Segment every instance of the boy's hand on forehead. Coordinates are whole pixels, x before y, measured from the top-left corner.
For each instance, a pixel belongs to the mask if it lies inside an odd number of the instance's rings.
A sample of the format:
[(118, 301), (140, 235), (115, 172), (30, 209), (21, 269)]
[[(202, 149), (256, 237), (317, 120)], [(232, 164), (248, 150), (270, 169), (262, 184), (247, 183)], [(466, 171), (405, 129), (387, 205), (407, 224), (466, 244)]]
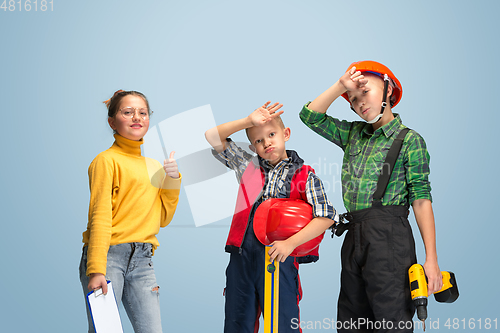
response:
[(260, 126), (265, 124), (285, 112), (279, 109), (284, 105), (283, 104), (275, 103), (272, 106), (270, 100), (262, 106), (257, 109), (251, 113), (248, 117), (253, 126)]
[(339, 80), (339, 81), (346, 90), (347, 91), (353, 91), (357, 89), (363, 88), (367, 83), (368, 81), (360, 71), (356, 71), (356, 67), (354, 66), (344, 74)]

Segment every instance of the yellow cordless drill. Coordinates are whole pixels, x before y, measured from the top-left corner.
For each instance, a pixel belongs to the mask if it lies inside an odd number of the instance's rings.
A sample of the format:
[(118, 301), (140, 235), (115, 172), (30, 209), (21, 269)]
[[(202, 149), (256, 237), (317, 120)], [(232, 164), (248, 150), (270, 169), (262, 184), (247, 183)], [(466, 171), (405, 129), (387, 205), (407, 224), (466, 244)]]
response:
[[(423, 267), (419, 264), (413, 264), (409, 270), (409, 277), (411, 296), (415, 306), (416, 306), (418, 319), (423, 322), (423, 328), (425, 332), (425, 319), (427, 319), (427, 298), (428, 294), (427, 281)], [(459, 296), (459, 294), (454, 273), (446, 271), (442, 271), (443, 287), (438, 291), (434, 293), (436, 301), (444, 303), (453, 303)]]

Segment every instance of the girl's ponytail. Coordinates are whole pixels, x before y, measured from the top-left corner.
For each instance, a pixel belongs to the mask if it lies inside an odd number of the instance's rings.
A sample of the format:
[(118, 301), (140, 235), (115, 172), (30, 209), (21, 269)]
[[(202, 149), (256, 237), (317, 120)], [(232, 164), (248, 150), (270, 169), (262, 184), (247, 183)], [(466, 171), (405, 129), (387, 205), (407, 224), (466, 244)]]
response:
[[(117, 110), (114, 110), (116, 107), (118, 103), (115, 102), (115, 97), (124, 91), (120, 89), (115, 92), (111, 98), (103, 102), (106, 106), (108, 109), (108, 117), (112, 117), (115, 115), (116, 111)], [(115, 106), (115, 107), (111, 107), (111, 106)], [(114, 102), (116, 103), (113, 103)]]

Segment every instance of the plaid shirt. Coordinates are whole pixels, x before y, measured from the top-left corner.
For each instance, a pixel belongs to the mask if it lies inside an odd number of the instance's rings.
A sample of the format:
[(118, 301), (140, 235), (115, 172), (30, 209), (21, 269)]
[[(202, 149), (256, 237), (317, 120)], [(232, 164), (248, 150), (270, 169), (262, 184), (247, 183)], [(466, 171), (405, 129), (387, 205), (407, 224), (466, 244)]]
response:
[[(342, 188), (344, 205), (348, 211), (353, 211), (371, 207), (373, 195), (375, 191), (379, 176), (389, 149), (400, 131), (405, 127), (397, 113), (394, 120), (374, 131), (371, 125), (360, 121), (351, 122), (338, 120), (327, 115), (310, 110), (307, 103), (300, 112), (300, 118), (307, 126), (320, 135), (342, 148), (344, 152), (342, 171)], [(432, 200), (428, 178), (430, 172), (429, 165), (430, 158), (424, 140), (417, 132), (410, 130), (406, 136), (401, 150), (382, 201), (383, 205), (409, 205), (416, 199), (427, 199)]]
[[(266, 172), (266, 183), (261, 197), (263, 201), (271, 198), (289, 198), (286, 188), (285, 183), (290, 180), (296, 169), (297, 164), (303, 164), (303, 160), (293, 151), (287, 149), (287, 154), (288, 158), (281, 161), (274, 167), (267, 161), (259, 157), (259, 163)], [(338, 222), (338, 215), (336, 210), (327, 198), (322, 181), (313, 172), (309, 172), (305, 189), (307, 200), (312, 207), (314, 217), (324, 217)], [(238, 146), (234, 142), (229, 139), (227, 143), (227, 148), (219, 154), (213, 151), (215, 157), (229, 168), (235, 170), (238, 181), (239, 183), (243, 174), (248, 165), (254, 157)]]

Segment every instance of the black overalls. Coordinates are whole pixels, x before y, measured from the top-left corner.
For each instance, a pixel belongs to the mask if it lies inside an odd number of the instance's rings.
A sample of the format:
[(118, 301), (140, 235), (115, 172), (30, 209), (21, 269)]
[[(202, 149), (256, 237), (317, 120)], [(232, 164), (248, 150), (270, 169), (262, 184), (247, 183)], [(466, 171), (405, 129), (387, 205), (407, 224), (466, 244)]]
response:
[(405, 136), (409, 129), (403, 129), (389, 151), (385, 163), (389, 163), (390, 167), (389, 173), (380, 175), (377, 186), (377, 190), (374, 195), (372, 207), (344, 214), (342, 216), (350, 222), (340, 226), (336, 232), (339, 236), (344, 228), (348, 228), (341, 250), (342, 271), (341, 276), (341, 288), (338, 303), (337, 330), (343, 332), (413, 332), (412, 319), (415, 311), (411, 299), (409, 285), (408, 270), (412, 264), (416, 263), (415, 245), (411, 228), (407, 219), (409, 211), (407, 206), (382, 206), (382, 199)]

